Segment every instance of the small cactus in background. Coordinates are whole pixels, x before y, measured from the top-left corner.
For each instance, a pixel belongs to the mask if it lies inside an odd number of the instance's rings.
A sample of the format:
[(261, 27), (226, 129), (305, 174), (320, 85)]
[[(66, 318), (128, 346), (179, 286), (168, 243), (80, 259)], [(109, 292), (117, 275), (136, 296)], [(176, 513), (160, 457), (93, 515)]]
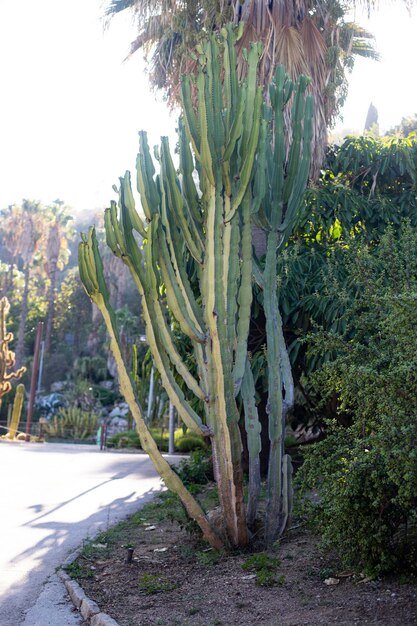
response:
[(16, 389), (15, 399), (13, 405), (12, 416), (9, 429), (8, 438), (14, 439), (18, 430), (23, 405), (25, 388), (23, 384), (19, 384)]
[(10, 305), (7, 297), (0, 298), (0, 403), (2, 397), (7, 393), (11, 391), (12, 386), (11, 383), (12, 380), (18, 380), (25, 373), (26, 369), (24, 366), (14, 372), (9, 370), (15, 366), (15, 353), (9, 349), (9, 344), (13, 339), (13, 334), (7, 331), (6, 323), (8, 314), (10, 309)]
[(94, 414), (76, 407), (70, 407), (68, 408), (60, 408), (57, 415), (53, 416), (49, 422), (44, 427), (44, 433), (50, 437), (68, 439), (83, 440), (95, 437), (98, 425), (98, 417)]

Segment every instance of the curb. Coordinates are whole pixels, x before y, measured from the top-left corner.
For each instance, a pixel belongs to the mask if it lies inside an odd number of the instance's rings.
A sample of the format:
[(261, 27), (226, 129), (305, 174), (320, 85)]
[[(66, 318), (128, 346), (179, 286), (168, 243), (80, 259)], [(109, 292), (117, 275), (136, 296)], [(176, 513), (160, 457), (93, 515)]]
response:
[(67, 591), (74, 606), (79, 612), (83, 619), (92, 626), (120, 626), (115, 620), (107, 614), (101, 611), (97, 603), (89, 598), (79, 584), (70, 577), (63, 568), (68, 565), (72, 564), (79, 555), (81, 550), (79, 548), (67, 558), (57, 572), (58, 576), (63, 583)]

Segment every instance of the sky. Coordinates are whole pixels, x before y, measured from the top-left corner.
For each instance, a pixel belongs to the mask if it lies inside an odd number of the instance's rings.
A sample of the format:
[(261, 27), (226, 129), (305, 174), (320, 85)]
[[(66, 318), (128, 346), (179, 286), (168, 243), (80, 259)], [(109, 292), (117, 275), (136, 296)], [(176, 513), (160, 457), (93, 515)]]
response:
[[(177, 116), (170, 116), (164, 102), (150, 91), (139, 52), (124, 62), (136, 31), (131, 16), (118, 16), (106, 30), (103, 26), (103, 0), (0, 0), (0, 75), (2, 94), (0, 101), (0, 209), (28, 197), (46, 204), (60, 198), (80, 215), (105, 207), (114, 196), (112, 186), (127, 169), (134, 170), (138, 143), (137, 132), (146, 129), (152, 145), (158, 142), (161, 135), (172, 135)], [(417, 9), (410, 15), (401, 3), (388, 4), (381, 2), (380, 10), (369, 19), (358, 12), (354, 18), (375, 34), (382, 59), (381, 63), (358, 59), (350, 78), (350, 92), (343, 111), (344, 120), (337, 123), (336, 130), (362, 131), (370, 101), (378, 108), (380, 128), (384, 131), (399, 123), (402, 117), (417, 113), (417, 88), (414, 65), (417, 58)]]

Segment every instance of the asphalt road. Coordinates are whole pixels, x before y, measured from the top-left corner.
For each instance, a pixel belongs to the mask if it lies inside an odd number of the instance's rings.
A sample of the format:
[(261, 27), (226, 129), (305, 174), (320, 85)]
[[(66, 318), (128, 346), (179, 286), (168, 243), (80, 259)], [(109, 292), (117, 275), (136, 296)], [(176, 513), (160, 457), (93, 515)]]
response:
[(101, 452), (94, 446), (0, 442), (0, 626), (16, 626), (26, 624), (63, 626), (79, 623), (78, 619), (54, 618), (48, 612), (49, 618), (30, 618), (24, 614), (36, 614), (36, 603), (43, 605), (38, 596), (47, 598), (51, 596), (51, 606), (65, 602), (52, 599), (51, 591), (44, 588), (45, 581), (65, 559), (84, 539), (93, 537), (99, 532), (137, 509), (161, 488), (161, 483), (150, 461), (145, 455)]

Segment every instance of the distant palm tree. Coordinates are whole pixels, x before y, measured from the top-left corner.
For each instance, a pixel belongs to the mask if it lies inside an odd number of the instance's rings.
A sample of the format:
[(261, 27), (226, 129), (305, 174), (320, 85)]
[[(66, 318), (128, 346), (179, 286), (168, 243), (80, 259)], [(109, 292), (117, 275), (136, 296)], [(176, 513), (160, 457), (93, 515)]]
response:
[(68, 227), (68, 223), (73, 219), (66, 212), (67, 208), (62, 201), (56, 200), (50, 208), (50, 221), (47, 229), (46, 244), (46, 263), (45, 267), (49, 280), (49, 286), (47, 298), (47, 314), (45, 328), (45, 352), (49, 353), (51, 349), (52, 332), (55, 313), (55, 302), (58, 271), (63, 269), (69, 260), (68, 239), (69, 234)]
[[(372, 45), (372, 35), (354, 23), (345, 21), (345, 15), (350, 6), (355, 6), (354, 0), (343, 2), (339, 0), (228, 0), (183, 0), (110, 0), (106, 12), (109, 18), (125, 10), (131, 10), (135, 15), (139, 33), (131, 45), (130, 55), (141, 48), (149, 60), (151, 84), (165, 91), (171, 104), (175, 104), (179, 97), (180, 76), (192, 66), (193, 62), (189, 54), (202, 36), (208, 32), (219, 31), (225, 23), (232, 21), (236, 23), (244, 22), (245, 26), (238, 47), (239, 56), (242, 61), (242, 51), (253, 41), (261, 40), (264, 44), (264, 51), (260, 69), (261, 79), (266, 86), (270, 81), (277, 64), (283, 64), (292, 78), (296, 78), (301, 74), (309, 75), (313, 79), (310, 87), (315, 103), (315, 120), (313, 141), (312, 174), (317, 175), (322, 161), (327, 140), (327, 129), (334, 120), (347, 94), (346, 70), (352, 68), (354, 55), (378, 57)], [(373, 5), (372, 0), (365, 0), (363, 4)]]
[(19, 368), (23, 363), (24, 359), (24, 348), (28, 311), (29, 284), (33, 260), (42, 237), (42, 232), (43, 226), (40, 216), (41, 207), (38, 202), (27, 200), (23, 200), (21, 206), (15, 205), (9, 207), (4, 221), (2, 225), (5, 232), (9, 233), (5, 240), (5, 245), (8, 249), (13, 260), (13, 264), (17, 264), (19, 259), (22, 261), (23, 265), (24, 284), (18, 330), (16, 349), (15, 355), (16, 359), (16, 364)]

